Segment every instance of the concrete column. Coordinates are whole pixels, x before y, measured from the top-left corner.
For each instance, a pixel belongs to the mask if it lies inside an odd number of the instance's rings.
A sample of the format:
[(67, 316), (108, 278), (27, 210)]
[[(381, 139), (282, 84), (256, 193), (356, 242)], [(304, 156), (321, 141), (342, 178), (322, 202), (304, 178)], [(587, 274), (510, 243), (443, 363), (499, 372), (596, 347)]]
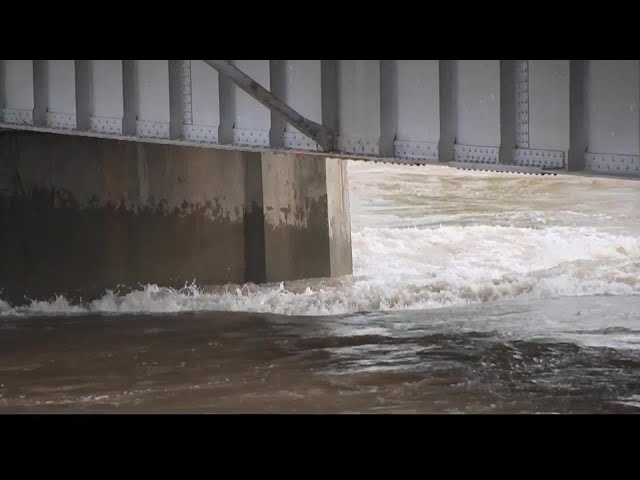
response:
[(263, 154), (262, 167), (266, 261), (266, 280), (270, 282), (305, 278), (338, 276), (352, 273), (351, 230), (346, 165), (344, 160), (305, 155), (287, 154)]
[(348, 192), (343, 162), (316, 157), (265, 154), (28, 132), (7, 131), (0, 133), (0, 298), (15, 304), (63, 293), (67, 298), (87, 300), (102, 296), (106, 290), (120, 287), (122, 292), (148, 283), (179, 288), (195, 280), (198, 285), (274, 281), (352, 273)]

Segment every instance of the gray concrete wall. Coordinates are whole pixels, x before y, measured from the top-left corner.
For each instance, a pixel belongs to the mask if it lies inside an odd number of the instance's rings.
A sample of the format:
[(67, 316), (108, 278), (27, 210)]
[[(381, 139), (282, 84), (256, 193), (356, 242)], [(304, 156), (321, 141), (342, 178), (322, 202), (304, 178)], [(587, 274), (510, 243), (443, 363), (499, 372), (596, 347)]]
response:
[(329, 250), (331, 271), (329, 276), (339, 276), (351, 274), (353, 270), (351, 232), (350, 204), (347, 168), (347, 160), (328, 158), (326, 161), (328, 216)]
[(351, 241), (346, 169), (343, 160), (304, 155), (263, 154), (262, 165), (265, 232), (266, 266), (266, 281), (280, 281), (314, 277), (330, 277), (352, 273)]
[[(348, 201), (340, 187), (347, 177), (343, 169), (334, 167), (328, 175), (327, 159), (230, 151), (14, 131), (0, 133), (0, 261), (0, 298), (16, 303), (29, 298), (48, 298), (57, 293), (73, 298), (94, 298), (119, 285), (136, 288), (147, 283), (177, 287), (194, 280), (200, 285), (284, 280), (351, 273), (351, 252)], [(344, 261), (331, 256), (332, 251), (339, 252)]]

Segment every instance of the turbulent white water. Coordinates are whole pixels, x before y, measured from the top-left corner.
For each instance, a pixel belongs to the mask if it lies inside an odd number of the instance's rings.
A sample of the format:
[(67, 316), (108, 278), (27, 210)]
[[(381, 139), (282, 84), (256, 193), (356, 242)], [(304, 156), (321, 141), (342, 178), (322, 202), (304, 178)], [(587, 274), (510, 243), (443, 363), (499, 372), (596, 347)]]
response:
[(305, 281), (263, 286), (248, 285), (209, 289), (190, 286), (178, 291), (152, 285), (128, 294), (107, 293), (98, 301), (73, 306), (63, 297), (50, 302), (34, 302), (24, 307), (13, 307), (0, 299), (0, 315), (31, 315), (57, 313), (109, 312), (173, 312), (203, 310), (250, 311), (294, 315), (325, 315), (367, 311), (424, 309), (512, 299), (541, 299), (564, 296), (605, 295), (640, 295), (640, 182), (563, 176), (546, 177), (459, 171), (442, 167), (405, 167), (358, 162), (349, 166), (352, 211), (354, 276), (336, 279)]

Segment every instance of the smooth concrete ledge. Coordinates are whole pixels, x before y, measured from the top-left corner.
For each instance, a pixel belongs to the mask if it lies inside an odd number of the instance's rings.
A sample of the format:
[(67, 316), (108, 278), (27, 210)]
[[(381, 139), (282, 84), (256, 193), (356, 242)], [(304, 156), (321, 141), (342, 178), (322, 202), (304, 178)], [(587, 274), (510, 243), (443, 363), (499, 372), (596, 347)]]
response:
[(128, 289), (151, 283), (179, 288), (193, 281), (200, 285), (253, 282), (257, 283), (343, 275), (352, 273), (351, 241), (348, 191), (345, 160), (293, 154), (274, 154), (221, 150), (29, 132), (8, 131), (0, 133), (0, 259), (0, 299), (17, 304), (33, 299), (45, 299), (57, 294), (88, 300), (102, 296), (107, 289)]

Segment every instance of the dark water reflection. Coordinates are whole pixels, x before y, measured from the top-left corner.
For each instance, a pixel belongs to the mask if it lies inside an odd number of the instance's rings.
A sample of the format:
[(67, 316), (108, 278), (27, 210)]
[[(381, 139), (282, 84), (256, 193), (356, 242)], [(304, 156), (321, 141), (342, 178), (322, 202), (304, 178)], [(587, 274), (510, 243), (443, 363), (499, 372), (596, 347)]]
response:
[(586, 297), (530, 303), (515, 302), (417, 312), (380, 313), (327, 317), (296, 317), (222, 312), (112, 316), (96, 315), (0, 319), (0, 404), (2, 412), (69, 412), (346, 413), (471, 413), (636, 413), (640, 408), (640, 297)]

